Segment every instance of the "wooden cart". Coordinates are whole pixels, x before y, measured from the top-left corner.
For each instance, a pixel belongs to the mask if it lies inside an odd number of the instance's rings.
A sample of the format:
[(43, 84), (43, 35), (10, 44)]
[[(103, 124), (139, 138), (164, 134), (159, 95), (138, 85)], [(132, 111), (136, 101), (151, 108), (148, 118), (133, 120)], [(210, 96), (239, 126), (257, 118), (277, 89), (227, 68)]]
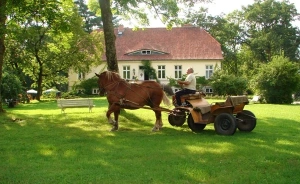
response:
[[(237, 127), (241, 131), (251, 132), (255, 128), (256, 124), (256, 118), (254, 114), (250, 111), (244, 110), (244, 106), (249, 103), (247, 96), (228, 96), (225, 102), (217, 102), (210, 105), (205, 98), (205, 94), (200, 92), (195, 93), (197, 94), (186, 95), (182, 96), (182, 102), (186, 103), (186, 106), (175, 107), (168, 117), (169, 123), (174, 126), (182, 126), (185, 122), (187, 117), (187, 122), (190, 129), (195, 132), (199, 132), (203, 130), (208, 123), (214, 123), (215, 132), (221, 135), (233, 135), (236, 131)], [(175, 100), (173, 96), (173, 105)]]

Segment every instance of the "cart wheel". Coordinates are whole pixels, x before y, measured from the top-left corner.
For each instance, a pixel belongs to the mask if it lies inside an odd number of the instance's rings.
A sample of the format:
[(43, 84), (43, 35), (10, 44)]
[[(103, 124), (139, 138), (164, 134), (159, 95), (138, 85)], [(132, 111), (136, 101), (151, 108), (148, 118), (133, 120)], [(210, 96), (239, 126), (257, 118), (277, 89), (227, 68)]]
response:
[(190, 129), (194, 132), (201, 132), (206, 126), (206, 124), (202, 124), (194, 123), (194, 120), (191, 114), (189, 114), (188, 119), (188, 125)]
[(173, 126), (181, 126), (185, 123), (186, 117), (186, 115), (184, 111), (180, 111), (176, 112), (176, 114), (169, 114), (168, 119), (169, 123)]
[(256, 126), (256, 120), (255, 116), (252, 112), (247, 110), (243, 110), (242, 112), (237, 114), (236, 116), (237, 120), (237, 128), (241, 131), (251, 132)]
[(236, 123), (235, 118), (232, 114), (225, 113), (221, 113), (215, 118), (214, 127), (216, 132), (221, 135), (233, 135), (236, 131), (236, 127), (237, 127)]

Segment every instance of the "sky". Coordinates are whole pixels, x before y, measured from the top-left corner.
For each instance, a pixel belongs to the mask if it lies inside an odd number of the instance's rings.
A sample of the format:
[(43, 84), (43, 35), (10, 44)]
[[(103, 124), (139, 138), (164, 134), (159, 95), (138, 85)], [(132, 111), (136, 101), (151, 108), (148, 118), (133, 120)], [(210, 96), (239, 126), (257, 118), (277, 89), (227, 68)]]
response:
[[(227, 14), (234, 11), (235, 10), (241, 10), (242, 8), (242, 6), (247, 6), (254, 3), (254, 0), (213, 0), (213, 2), (208, 4), (204, 4), (203, 3), (204, 7), (208, 8), (208, 14), (213, 15), (219, 15), (222, 13)], [(150, 26), (148, 27), (164, 27), (166, 26), (162, 24), (160, 20), (156, 20), (152, 19), (150, 22)], [(298, 12), (300, 13), (300, 0), (289, 0), (289, 2), (294, 4)], [(123, 23), (125, 26), (126, 27), (133, 27), (135, 26), (134, 23), (127, 22), (123, 22)], [(300, 26), (300, 21), (299, 20), (296, 24), (299, 28)]]

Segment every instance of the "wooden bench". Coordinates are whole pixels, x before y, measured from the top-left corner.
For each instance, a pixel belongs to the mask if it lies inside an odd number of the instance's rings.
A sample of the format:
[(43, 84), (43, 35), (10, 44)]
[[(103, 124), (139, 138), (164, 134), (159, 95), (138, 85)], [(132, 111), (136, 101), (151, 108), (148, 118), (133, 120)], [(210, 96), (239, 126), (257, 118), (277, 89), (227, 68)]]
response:
[(96, 105), (93, 104), (93, 99), (58, 99), (57, 102), (58, 107), (61, 108), (61, 113), (65, 112), (64, 110), (67, 108), (76, 108), (87, 107), (89, 108), (89, 112), (92, 112), (92, 108)]

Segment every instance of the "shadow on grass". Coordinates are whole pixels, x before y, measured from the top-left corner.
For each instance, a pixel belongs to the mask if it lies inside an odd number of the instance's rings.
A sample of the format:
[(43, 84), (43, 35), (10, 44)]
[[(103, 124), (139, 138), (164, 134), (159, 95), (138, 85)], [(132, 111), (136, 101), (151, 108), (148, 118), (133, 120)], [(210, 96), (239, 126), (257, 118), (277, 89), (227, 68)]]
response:
[[(154, 122), (154, 113), (150, 111), (149, 118), (145, 119), (128, 110), (121, 113), (120, 122), (120, 131), (114, 132), (107, 131), (110, 126), (107, 122), (106, 117), (95, 113), (80, 115), (73, 114), (43, 115), (18, 115), (12, 118), (13, 114), (8, 113), (0, 118), (1, 145), (0, 168), (0, 180), (5, 183), (113, 183), (121, 181), (125, 183), (254, 183), (269, 183), (275, 179), (279, 183), (284, 183), (286, 177), (292, 183), (300, 178), (295, 174), (299, 166), (299, 122), (278, 118), (265, 118), (258, 121), (257, 126), (252, 132), (246, 133), (238, 131), (232, 136), (220, 136), (215, 133), (211, 123), (200, 133), (192, 133), (186, 123), (181, 127), (174, 127), (167, 125), (159, 132), (150, 132)], [(129, 129), (133, 131), (125, 131)]]
[[(23, 110), (30, 111), (35, 110), (33, 111), (40, 110), (47, 110), (60, 109), (57, 105), (56, 100), (52, 100), (38, 101), (35, 100), (29, 103), (21, 104), (17, 105), (13, 108), (4, 107), (8, 112), (12, 112), (15, 110), (21, 111)], [(93, 100), (95, 107), (107, 107), (108, 105), (107, 100), (103, 97), (101, 98), (93, 98)], [(88, 109), (87, 107), (86, 109)]]

